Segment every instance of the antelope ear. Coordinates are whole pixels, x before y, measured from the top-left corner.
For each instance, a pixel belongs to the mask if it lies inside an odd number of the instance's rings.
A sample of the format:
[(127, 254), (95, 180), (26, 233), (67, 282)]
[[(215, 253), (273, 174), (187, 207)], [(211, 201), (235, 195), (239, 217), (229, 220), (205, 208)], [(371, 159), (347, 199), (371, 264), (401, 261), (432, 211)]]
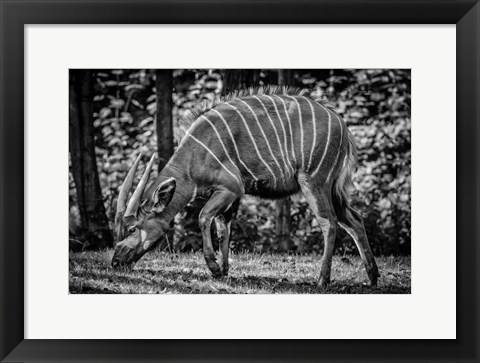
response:
[(170, 202), (173, 196), (176, 186), (176, 182), (174, 178), (169, 178), (161, 183), (154, 192), (152, 196), (153, 206), (152, 210), (157, 213), (159, 213), (165, 209), (165, 208)]

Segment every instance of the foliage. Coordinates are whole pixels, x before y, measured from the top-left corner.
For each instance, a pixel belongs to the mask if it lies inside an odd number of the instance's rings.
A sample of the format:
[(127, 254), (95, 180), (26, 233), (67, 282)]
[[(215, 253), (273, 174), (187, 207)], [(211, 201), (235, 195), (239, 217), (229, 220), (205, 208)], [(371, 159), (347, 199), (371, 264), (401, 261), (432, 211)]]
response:
[[(353, 197), (353, 205), (364, 214), (367, 233), (375, 254), (410, 254), (411, 183), (410, 168), (411, 151), (410, 88), (410, 70), (367, 70), (292, 70), (296, 85), (313, 90), (314, 95), (322, 99), (344, 118), (355, 137), (358, 147), (358, 167), (354, 176), (355, 190)], [(154, 72), (150, 70), (101, 70), (96, 72), (95, 95), (95, 115), (96, 147), (99, 175), (108, 216), (113, 228), (116, 195), (128, 169), (139, 152), (149, 155), (156, 150)], [(273, 203), (247, 196), (243, 200), (237, 216), (232, 225), (232, 248), (237, 251), (265, 251), (276, 250), (275, 239), (275, 216)], [(178, 145), (182, 117), (200, 107), (201, 102), (210, 102), (221, 93), (223, 70), (174, 70), (173, 112), (176, 141)], [(323, 248), (320, 229), (302, 196), (294, 196), (292, 204), (292, 236), (295, 252), (321, 252)], [(201, 250), (201, 238), (195, 214), (190, 212), (199, 210), (192, 205), (176, 217), (174, 247), (180, 251)], [(357, 253), (353, 243), (345, 233), (340, 232), (337, 241), (337, 253)], [(274, 84), (277, 77), (277, 70), (261, 70), (259, 84)], [(71, 212), (75, 218), (75, 192), (73, 183), (70, 179)]]
[[(343, 117), (356, 140), (358, 151), (358, 166), (354, 176), (353, 206), (362, 212), (368, 237), (375, 254), (410, 254), (411, 244), (411, 152), (410, 85), (411, 79), (409, 70), (370, 69), (372, 70), (331, 70), (329, 76), (319, 81), (314, 74), (305, 74), (301, 80), (305, 85), (313, 84), (313, 94), (321, 99)], [(320, 236), (312, 214), (306, 206), (304, 199), (300, 198), (293, 206), (297, 232), (306, 231), (308, 237), (303, 239), (309, 249), (314, 249)], [(337, 250), (341, 249), (345, 253), (354, 253), (355, 247), (346, 233), (339, 233), (337, 240)], [(300, 250), (304, 249), (302, 242), (298, 242)], [(311, 232), (307, 229), (313, 227)]]
[[(114, 270), (109, 266), (113, 250), (93, 252), (70, 253), (69, 274), (69, 293), (88, 294), (96, 293), (103, 294), (128, 293), (137, 294), (168, 294), (172, 293), (195, 294), (228, 294), (319, 293), (317, 286), (318, 270), (320, 257), (316, 254), (291, 256), (272, 254), (233, 253), (231, 257), (229, 278), (213, 279), (205, 264), (202, 253), (175, 254), (165, 253), (157, 250), (146, 254), (136, 265), (132, 271), (122, 270)], [(365, 270), (359, 257), (346, 258), (334, 257), (332, 265), (332, 284), (322, 293), (331, 294), (409, 294), (411, 290), (411, 269), (409, 257), (385, 257), (377, 258), (377, 262), (382, 275), (379, 279), (377, 288), (369, 286)]]
[(370, 241), (377, 253), (385, 254), (394, 253), (410, 253), (411, 189), (411, 130), (410, 107), (410, 70), (349, 70), (332, 74), (327, 80), (327, 85), (324, 90), (326, 98), (334, 105), (336, 111), (345, 119), (357, 142), (359, 166), (354, 176), (355, 191), (353, 204), (365, 215), (365, 224)]

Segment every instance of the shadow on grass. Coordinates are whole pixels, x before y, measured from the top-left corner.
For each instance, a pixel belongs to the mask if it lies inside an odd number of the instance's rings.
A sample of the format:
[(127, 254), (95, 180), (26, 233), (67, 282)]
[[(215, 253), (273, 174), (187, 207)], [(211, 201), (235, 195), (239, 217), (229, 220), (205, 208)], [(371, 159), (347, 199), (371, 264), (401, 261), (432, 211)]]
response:
[[(279, 279), (278, 277), (250, 275), (234, 276), (225, 277), (220, 279), (215, 279), (208, 273), (203, 274), (178, 272), (169, 271), (161, 273), (161, 277), (167, 279), (176, 281), (174, 285), (184, 289), (186, 284), (188, 285), (189, 281), (207, 282), (220, 281), (224, 282), (232, 289), (219, 289), (218, 293), (232, 293), (247, 288), (250, 290), (266, 290), (272, 293), (297, 294), (366, 294), (410, 294), (410, 287), (394, 286), (386, 286), (374, 287), (361, 283), (356, 283), (349, 281), (342, 282), (334, 281), (324, 290), (320, 290), (317, 286), (316, 281), (291, 281), (285, 278)], [(136, 270), (151, 275), (158, 275), (158, 271), (146, 270)], [(203, 293), (192, 289), (186, 293)]]
[(361, 282), (353, 281), (349, 279), (335, 280), (324, 290), (318, 289), (315, 278), (295, 279), (290, 280), (284, 277), (275, 275), (267, 275), (239, 274), (234, 272), (231, 276), (215, 280), (207, 270), (190, 269), (190, 271), (165, 269), (161, 271), (144, 267), (135, 269), (131, 272), (123, 272), (101, 267), (95, 271), (83, 270), (70, 275), (70, 294), (145, 294), (166, 293), (189, 294), (240, 294), (251, 293), (270, 294), (274, 293), (291, 294), (411, 294), (410, 285), (391, 284), (381, 280), (379, 287), (372, 287)]
[(86, 285), (80, 285), (70, 284), (69, 293), (72, 294), (118, 294), (121, 293), (116, 291), (104, 287), (104, 288), (97, 287)]
[[(71, 294), (112, 294), (139, 293), (141, 292), (135, 292), (140, 286), (145, 290), (149, 291), (144, 293), (154, 293), (162, 291), (171, 287), (171, 285), (164, 281), (158, 279), (154, 279), (146, 277), (141, 277), (129, 275), (112, 274), (108, 274), (109, 270), (105, 269), (101, 274), (84, 271), (82, 272), (81, 277), (73, 276), (70, 280), (70, 288), (69, 290)], [(106, 286), (96, 286), (101, 284)]]

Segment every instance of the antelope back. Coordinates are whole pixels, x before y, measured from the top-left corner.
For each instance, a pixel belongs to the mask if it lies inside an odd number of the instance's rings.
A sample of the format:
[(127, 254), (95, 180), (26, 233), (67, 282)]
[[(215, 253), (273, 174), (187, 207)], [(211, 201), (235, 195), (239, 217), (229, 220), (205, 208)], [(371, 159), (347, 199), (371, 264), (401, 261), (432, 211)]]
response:
[(197, 178), (200, 183), (205, 185), (223, 183), (240, 191), (275, 198), (298, 192), (298, 185), (296, 178), (299, 172), (307, 173), (327, 184), (331, 183), (338, 173), (348, 148), (348, 131), (342, 120), (332, 111), (300, 91), (282, 88), (263, 90), (232, 96), (199, 114), (186, 132), (178, 150), (179, 154), (191, 152), (194, 156), (190, 166), (193, 178)]

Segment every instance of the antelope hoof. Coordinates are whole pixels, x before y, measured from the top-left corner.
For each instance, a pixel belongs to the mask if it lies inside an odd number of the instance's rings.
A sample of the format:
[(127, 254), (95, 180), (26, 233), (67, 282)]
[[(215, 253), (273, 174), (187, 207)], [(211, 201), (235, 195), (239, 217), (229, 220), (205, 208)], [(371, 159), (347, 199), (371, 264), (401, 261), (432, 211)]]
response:
[(223, 266), (222, 272), (224, 277), (227, 277), (228, 275), (229, 270), (229, 266), (227, 265), (228, 266), (223, 265), (222, 268)]
[(212, 258), (205, 257), (206, 262), (208, 267), (212, 274), (214, 278), (219, 278), (223, 276), (223, 274), (221, 270), (214, 257)]
[(320, 276), (317, 286), (322, 290), (326, 289), (330, 283), (330, 277)]
[(220, 269), (216, 270), (213, 270), (211, 269), (212, 276), (217, 279), (219, 279), (223, 277), (224, 276), (223, 273)]
[(377, 281), (379, 276), (380, 276), (378, 272), (377, 268), (376, 268), (369, 271), (368, 272), (368, 276), (372, 287), (376, 287), (377, 285)]

